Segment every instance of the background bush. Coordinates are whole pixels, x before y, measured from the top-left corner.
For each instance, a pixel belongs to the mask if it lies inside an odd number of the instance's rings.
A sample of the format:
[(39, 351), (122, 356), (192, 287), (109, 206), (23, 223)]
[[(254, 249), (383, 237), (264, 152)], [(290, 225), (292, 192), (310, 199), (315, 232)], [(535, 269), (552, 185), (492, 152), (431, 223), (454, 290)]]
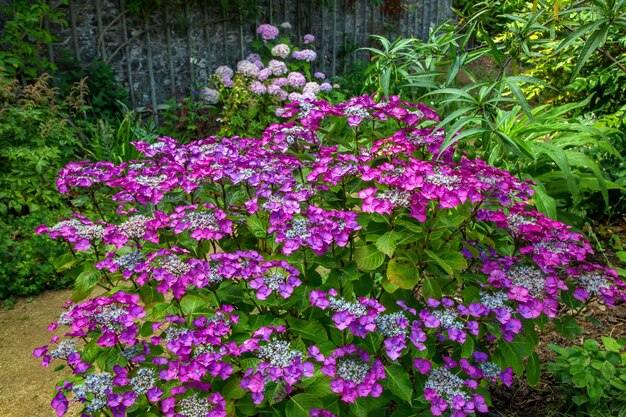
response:
[(64, 251), (64, 245), (49, 240), (44, 237), (35, 234), (34, 229), (42, 223), (48, 222), (57, 217), (48, 211), (40, 211), (23, 217), (8, 217), (0, 221), (0, 300), (18, 296), (26, 296), (35, 295), (45, 290), (65, 288), (71, 285), (72, 279), (57, 272), (54, 265), (55, 261)]

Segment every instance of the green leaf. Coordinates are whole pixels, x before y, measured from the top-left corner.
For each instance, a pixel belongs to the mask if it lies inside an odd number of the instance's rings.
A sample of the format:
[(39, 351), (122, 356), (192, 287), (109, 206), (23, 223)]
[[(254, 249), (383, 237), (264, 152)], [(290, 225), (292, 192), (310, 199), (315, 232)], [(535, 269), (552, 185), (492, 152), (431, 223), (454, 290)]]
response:
[(383, 385), (392, 393), (406, 402), (411, 403), (413, 393), (413, 389), (407, 370), (399, 365), (392, 365), (386, 367), (387, 378), (383, 381)]
[(473, 337), (469, 336), (468, 336), (465, 341), (462, 348), (461, 353), (461, 357), (464, 358), (469, 358), (473, 355), (475, 345)]
[(287, 322), (289, 325), (289, 331), (301, 337), (301, 338), (317, 342), (321, 342), (328, 339), (326, 329), (317, 321), (313, 321), (303, 320), (293, 317), (287, 318)]
[(70, 268), (78, 262), (78, 260), (73, 254), (68, 252), (64, 254), (57, 258), (54, 262), (54, 267), (57, 272), (61, 272)]
[(376, 240), (375, 244), (378, 250), (390, 257), (392, 257), (397, 245), (397, 241), (399, 236), (399, 233), (393, 231), (389, 231), (381, 236)]
[(535, 180), (536, 184), (533, 188), (534, 188), (534, 201), (537, 208), (540, 212), (553, 219), (557, 219), (556, 203), (555, 199), (547, 194), (547, 190), (541, 181)]
[(425, 277), (422, 284), (422, 293), (425, 300), (432, 298), (437, 300), (441, 299), (442, 294), (442, 290), (438, 282), (434, 279), (429, 277)]
[(614, 352), (618, 353), (622, 350), (622, 346), (614, 339), (609, 337), (603, 336), (602, 337), (602, 341), (604, 346), (606, 350), (610, 352)]
[(503, 365), (506, 367), (511, 367), (516, 374), (521, 375), (524, 369), (521, 355), (514, 348), (512, 344), (505, 342), (501, 342), (497, 348), (496, 352), (501, 363)]
[(524, 335), (520, 337), (520, 334), (514, 341), (510, 342), (500, 341), (496, 351), (499, 364), (511, 367), (517, 375), (522, 375), (524, 369), (523, 364), (523, 360), (533, 354), (538, 342), (538, 335), (529, 327)]
[(603, 395), (604, 391), (602, 387), (598, 381), (596, 381), (589, 385), (588, 384), (587, 391), (590, 399), (592, 403), (597, 403)]
[(230, 378), (224, 387), (220, 391), (224, 396), (226, 400), (236, 400), (240, 399), (244, 397), (246, 393), (240, 386), (240, 379)]
[(263, 220), (255, 216), (251, 216), (247, 218), (246, 222), (251, 233), (257, 238), (262, 239), (266, 238), (269, 225), (267, 221)]
[(185, 315), (192, 315), (197, 312), (203, 308), (208, 304), (206, 300), (199, 296), (191, 294), (186, 294), (188, 295), (183, 296), (180, 302), (182, 310)]
[(520, 87), (515, 81), (510, 78), (506, 78), (505, 80), (511, 92), (526, 114), (530, 121), (534, 121), (534, 117), (532, 111), (532, 109)]
[(444, 271), (450, 275), (454, 275), (455, 271), (461, 272), (467, 268), (467, 262), (464, 256), (459, 252), (446, 251), (442, 252), (438, 255), (433, 252), (429, 250), (425, 250), (425, 253), (441, 267)]
[(398, 259), (391, 259), (387, 266), (386, 277), (389, 282), (390, 283), (402, 289), (411, 289), (418, 283), (420, 278), (418, 270), (414, 268), (408, 263), (401, 263), (396, 260)]
[(247, 395), (237, 401), (236, 402), (235, 407), (238, 413), (242, 414), (250, 417), (258, 415), (258, 407), (254, 404), (250, 395)]
[(606, 25), (593, 33), (588, 38), (580, 54), (575, 67), (573, 71), (570, 79), (574, 80), (578, 74), (593, 52), (601, 46), (605, 41), (610, 28), (610, 25), (607, 23)]
[(554, 320), (554, 324), (557, 331), (562, 335), (568, 338), (573, 338), (584, 332), (582, 329), (576, 322), (576, 320), (569, 316), (565, 316)]
[(385, 259), (385, 255), (381, 252), (373, 245), (368, 245), (357, 248), (354, 253), (354, 258), (356, 262), (358, 269), (364, 271), (372, 271), (378, 268), (383, 264)]
[(535, 387), (538, 383), (540, 378), (541, 372), (541, 364), (537, 353), (533, 352), (533, 354), (528, 357), (527, 365), (526, 370), (526, 374), (528, 383), (531, 387)]
[(80, 301), (88, 297), (96, 286), (102, 274), (100, 271), (92, 267), (89, 267), (81, 272), (78, 276), (75, 281), (75, 290), (70, 298), (74, 301)]
[(317, 397), (310, 394), (302, 393), (294, 396), (287, 402), (286, 407), (286, 415), (290, 417), (309, 417), (311, 409), (316, 408), (323, 408), (323, 404), (321, 400)]
[(145, 285), (139, 288), (139, 294), (143, 303), (148, 307), (153, 304), (157, 302), (163, 302), (164, 298), (163, 294), (158, 291), (155, 286), (151, 285)]

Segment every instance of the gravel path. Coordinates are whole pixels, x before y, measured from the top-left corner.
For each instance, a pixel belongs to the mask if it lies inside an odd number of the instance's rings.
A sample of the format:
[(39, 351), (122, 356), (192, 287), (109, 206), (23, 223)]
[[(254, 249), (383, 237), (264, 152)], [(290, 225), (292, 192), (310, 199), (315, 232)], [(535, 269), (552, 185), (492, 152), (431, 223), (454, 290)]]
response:
[[(51, 335), (47, 330), (48, 325), (57, 319), (63, 308), (64, 303), (69, 299), (72, 291), (50, 291), (36, 297), (30, 302), (23, 300), (18, 301), (13, 309), (9, 310), (0, 307), (0, 416), (5, 417), (56, 417), (56, 413), (50, 406), (50, 402), (55, 393), (54, 389), (56, 380), (70, 373), (67, 371), (53, 372), (55, 363), (49, 368), (41, 367), (38, 359), (32, 357), (32, 349), (49, 343)], [(70, 410), (65, 417), (78, 415), (77, 410)]]

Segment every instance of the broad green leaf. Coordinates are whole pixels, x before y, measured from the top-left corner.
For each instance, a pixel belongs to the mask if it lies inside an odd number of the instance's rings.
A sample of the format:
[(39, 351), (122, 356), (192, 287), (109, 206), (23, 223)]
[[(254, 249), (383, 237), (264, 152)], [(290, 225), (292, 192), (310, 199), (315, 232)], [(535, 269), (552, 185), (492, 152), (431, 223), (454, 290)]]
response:
[(496, 351), (496, 356), (499, 360), (501, 366), (507, 367), (511, 367), (517, 375), (521, 375), (524, 369), (523, 364), (523, 359), (520, 354), (510, 343), (505, 342), (501, 342), (498, 347)]
[(592, 403), (597, 403), (600, 399), (602, 396), (604, 392), (604, 390), (601, 385), (598, 381), (594, 381), (591, 385), (588, 385), (587, 390), (587, 392)]
[(533, 352), (533, 354), (528, 357), (526, 369), (526, 374), (528, 383), (531, 387), (535, 387), (538, 383), (540, 378), (541, 372), (541, 365), (540, 360), (537, 353)]
[(305, 393), (294, 395), (287, 403), (286, 406), (286, 415), (290, 417), (309, 417), (311, 409), (316, 408), (323, 408), (323, 403), (318, 397)]
[(387, 377), (383, 382), (384, 387), (388, 389), (392, 393), (406, 402), (411, 403), (413, 392), (413, 388), (407, 370), (401, 366), (397, 365), (386, 366)]
[(392, 257), (397, 245), (398, 237), (400, 236), (398, 232), (390, 231), (381, 236), (376, 240), (375, 244), (378, 250), (382, 252), (387, 256)]
[(378, 268), (383, 264), (386, 256), (373, 245), (368, 245), (366, 246), (362, 246), (356, 249), (354, 253), (354, 258), (356, 262), (358, 269), (364, 271), (372, 271)]
[(73, 254), (68, 252), (55, 259), (54, 264), (55, 269), (57, 272), (61, 272), (70, 268), (76, 264), (79, 260)]
[(576, 320), (568, 316), (563, 316), (565, 317), (555, 319), (554, 322), (555, 327), (560, 334), (564, 336), (569, 338), (573, 338), (584, 332), (582, 329), (576, 322)]
[(328, 339), (326, 329), (317, 321), (300, 320), (299, 318), (291, 317), (286, 320), (289, 325), (289, 331), (305, 339), (317, 342), (315, 343), (324, 341)]
[(418, 283), (420, 278), (418, 270), (413, 267), (410, 263), (400, 263), (395, 259), (391, 259), (387, 266), (386, 279), (392, 284), (403, 289), (411, 289)]
[(464, 256), (459, 252), (446, 251), (442, 252), (438, 255), (433, 252), (429, 250), (425, 250), (425, 252), (429, 257), (431, 259), (437, 263), (444, 271), (450, 275), (454, 275), (454, 271), (461, 272), (467, 268), (467, 262)]
[(433, 278), (429, 277), (425, 277), (422, 284), (422, 293), (425, 300), (432, 298), (437, 300), (441, 299), (442, 294), (442, 290), (438, 282)]
[(614, 352), (618, 353), (622, 350), (622, 346), (614, 339), (609, 337), (603, 336), (602, 337), (602, 341), (604, 346), (606, 350), (610, 352)]
[(522, 375), (524, 370), (523, 360), (532, 355), (538, 343), (538, 338), (536, 333), (529, 328), (524, 336), (520, 337), (519, 335), (514, 341), (510, 342), (500, 341), (496, 350), (497, 355), (495, 356), (499, 359), (500, 365), (504, 365), (512, 368), (517, 375)]
[(267, 221), (263, 220), (256, 216), (251, 216), (247, 218), (246, 222), (251, 233), (256, 237), (260, 239), (266, 238), (267, 234), (267, 230), (269, 226)]
[(220, 391), (224, 396), (226, 400), (236, 400), (240, 399), (244, 397), (246, 393), (240, 386), (240, 379), (230, 378), (224, 387)]
[(84, 299), (89, 296), (96, 286), (102, 274), (100, 271), (92, 267), (89, 267), (82, 271), (78, 276), (75, 281), (75, 290), (72, 295), (71, 299), (76, 302)]
[(181, 307), (185, 315), (192, 315), (196, 313), (207, 305), (207, 301), (203, 298), (197, 295), (192, 294), (188, 294), (183, 296), (180, 302)]
[(462, 348), (461, 353), (461, 357), (464, 358), (469, 358), (473, 355), (475, 345), (473, 337), (469, 336), (468, 336), (465, 341)]
[(429, 250), (425, 250), (425, 252), (431, 260), (435, 261), (444, 271), (450, 275), (453, 275), (453, 268), (436, 255), (435, 253)]
[(381, 281), (381, 285), (386, 292), (391, 294), (398, 290), (400, 287), (390, 282), (386, 276), (384, 276)]
[(163, 294), (158, 291), (155, 286), (151, 285), (145, 285), (139, 288), (139, 294), (143, 303), (148, 307), (153, 304), (157, 302), (163, 302), (164, 298)]
[(247, 395), (235, 402), (235, 407), (237, 412), (245, 416), (249, 416), (250, 417), (258, 415), (258, 407), (254, 404), (250, 395)]

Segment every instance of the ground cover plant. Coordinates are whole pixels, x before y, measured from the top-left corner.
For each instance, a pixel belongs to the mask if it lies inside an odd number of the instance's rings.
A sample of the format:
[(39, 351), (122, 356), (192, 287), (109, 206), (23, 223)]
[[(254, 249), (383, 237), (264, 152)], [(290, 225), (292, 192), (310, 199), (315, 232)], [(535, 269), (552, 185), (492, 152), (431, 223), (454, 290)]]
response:
[(592, 249), (581, 235), (533, 209), (531, 184), (452, 147), (442, 150), (445, 132), (437, 129), (438, 115), (425, 105), (402, 102), (395, 96), (379, 103), (365, 95), (334, 106), (324, 101), (299, 101), (286, 106), (285, 123), (270, 125), (259, 138), (212, 137), (182, 145), (172, 138), (134, 143), (143, 158), (125, 163), (72, 163), (62, 170), (56, 184), (62, 194), (92, 198), (99, 216), (88, 218), (78, 213), (54, 225), (38, 227), (38, 232), (67, 243), (69, 251), (58, 263), (71, 270), (80, 269), (73, 300), (50, 329), (61, 333), (33, 353), (46, 365), (70, 366), (74, 376), (60, 381), (51, 405), (61, 417), (71, 402), (82, 402), (84, 415), (145, 416), (363, 416), (373, 412), (394, 416), (447, 415), (459, 417), (487, 411), (489, 384), (509, 384), (514, 373), (538, 381), (537, 332), (552, 323), (566, 331), (573, 324), (567, 308), (580, 309), (584, 301), (599, 300), (610, 305), (624, 298), (624, 284), (614, 271), (591, 261)]

